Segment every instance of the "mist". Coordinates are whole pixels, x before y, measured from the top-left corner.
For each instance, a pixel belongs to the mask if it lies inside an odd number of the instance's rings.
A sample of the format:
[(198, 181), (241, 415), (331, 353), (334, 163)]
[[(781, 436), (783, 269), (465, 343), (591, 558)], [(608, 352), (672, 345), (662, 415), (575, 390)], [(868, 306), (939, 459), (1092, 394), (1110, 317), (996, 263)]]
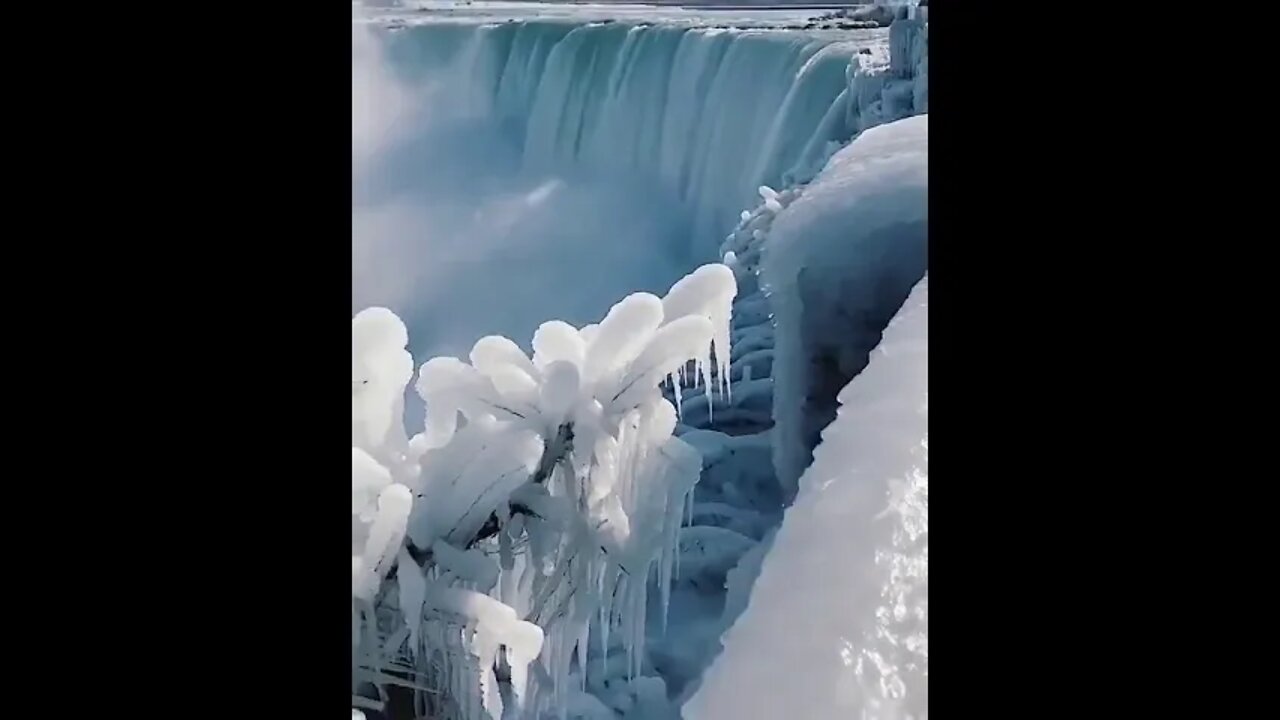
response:
[(545, 320), (560, 319), (579, 325), (597, 321), (619, 299), (640, 289), (662, 293), (693, 265), (687, 254), (689, 220), (678, 204), (638, 178), (592, 176), (567, 167), (554, 174), (529, 174), (522, 168), (521, 139), (462, 102), (470, 75), (460, 68), (404, 79), (385, 53), (379, 35), (353, 23), (352, 84), (352, 311), (378, 305), (393, 309), (409, 326), (411, 349), (417, 364), (436, 354), (465, 355), (478, 337), (502, 333), (527, 349), (534, 329)]

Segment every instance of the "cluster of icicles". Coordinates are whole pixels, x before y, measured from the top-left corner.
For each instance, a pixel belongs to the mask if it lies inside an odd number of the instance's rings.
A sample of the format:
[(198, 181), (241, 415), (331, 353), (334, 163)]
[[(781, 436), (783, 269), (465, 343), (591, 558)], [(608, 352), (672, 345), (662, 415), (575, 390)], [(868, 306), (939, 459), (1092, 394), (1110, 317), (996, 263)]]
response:
[[(626, 653), (625, 674), (634, 678), (641, 665), (649, 581), (655, 572), (665, 617), (679, 529), (701, 469), (701, 456), (674, 435), (678, 410), (662, 396), (663, 384), (677, 390), (685, 380), (728, 394), (729, 317), (737, 288), (733, 272), (723, 264), (700, 267), (674, 285), (663, 298), (638, 292), (617, 303), (599, 324), (578, 328), (558, 320), (542, 324), (532, 339), (532, 358), (506, 337), (490, 336), (477, 341), (467, 362), (454, 358), (433, 358), (418, 371), (415, 389), (428, 405), (424, 431), (409, 438), (403, 426), (404, 390), (414, 377), (404, 324), (391, 312), (377, 307), (353, 318), (353, 472), (352, 476), (353, 704), (378, 708), (379, 702), (355, 696), (360, 680), (378, 685), (388, 667), (412, 678), (418, 715), (466, 718), (500, 717), (513, 704), (524, 714), (563, 709), (586, 668), (588, 643), (598, 639), (603, 658), (614, 641)], [(395, 593), (384, 580), (393, 567)]]
[(726, 236), (719, 249), (726, 265), (732, 268), (743, 292), (737, 300), (739, 304), (747, 298), (755, 297), (759, 289), (758, 277), (764, 243), (776, 217), (803, 193), (803, 185), (779, 191), (767, 186), (761, 186), (757, 189), (762, 202), (754, 209), (741, 211), (739, 224)]
[(776, 216), (803, 194), (803, 185), (777, 191), (767, 186), (762, 186), (757, 190), (762, 201), (755, 209), (742, 211), (739, 224), (726, 237), (719, 248), (723, 262), (733, 270), (739, 290), (733, 306), (734, 323), (730, 378), (744, 392), (750, 392), (754, 382), (772, 376), (774, 330), (770, 301), (760, 279), (764, 248)]

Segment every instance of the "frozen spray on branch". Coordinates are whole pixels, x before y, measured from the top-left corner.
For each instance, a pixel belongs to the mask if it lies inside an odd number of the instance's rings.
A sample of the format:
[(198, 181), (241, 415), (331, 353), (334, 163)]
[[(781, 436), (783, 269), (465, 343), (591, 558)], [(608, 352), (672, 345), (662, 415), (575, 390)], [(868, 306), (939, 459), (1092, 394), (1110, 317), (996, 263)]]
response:
[[(572, 677), (584, 671), (590, 642), (597, 641), (604, 657), (615, 642), (626, 655), (624, 674), (635, 678), (641, 669), (648, 584), (654, 574), (666, 612), (679, 528), (701, 469), (699, 452), (673, 436), (678, 411), (662, 394), (662, 384), (701, 383), (709, 393), (727, 394), (731, 306), (737, 289), (733, 273), (727, 266), (704, 265), (675, 284), (663, 298), (638, 292), (617, 303), (598, 324), (578, 328), (560, 321), (545, 322), (532, 337), (532, 358), (507, 337), (491, 336), (478, 340), (467, 359), (437, 357), (422, 365), (414, 387), (428, 405), (424, 430), (408, 439), (403, 424), (403, 391), (413, 376), (404, 326), (392, 312), (375, 307), (353, 318), (353, 598), (396, 608), (394, 622), (404, 631), (392, 631), (377, 657), (406, 658), (420, 677), (446, 693), (419, 692), (415, 701), (442, 717), (497, 718), (511, 702), (531, 711), (563, 709), (577, 693)], [(397, 593), (378, 594), (379, 584), (395, 560)], [(355, 627), (354, 641), (369, 634)]]

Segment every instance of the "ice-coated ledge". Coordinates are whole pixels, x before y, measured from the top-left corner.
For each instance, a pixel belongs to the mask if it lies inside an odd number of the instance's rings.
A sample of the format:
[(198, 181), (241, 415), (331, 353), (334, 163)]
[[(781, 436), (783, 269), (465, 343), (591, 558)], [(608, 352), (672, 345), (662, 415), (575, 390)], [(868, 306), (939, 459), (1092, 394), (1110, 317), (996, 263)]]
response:
[(840, 151), (794, 204), (775, 220), (763, 251), (762, 276), (774, 315), (774, 378), (775, 466), (782, 486), (792, 492), (821, 430), (834, 417), (836, 392), (866, 365), (868, 354), (880, 342), (880, 333), (928, 267), (928, 115), (922, 115), (875, 127)]
[(773, 720), (777, 718), (896, 720), (928, 717), (928, 400), (928, 276), (912, 291), (865, 370), (839, 392), (839, 416), (824, 432), (813, 463), (800, 480), (800, 495), (787, 513), (764, 562), (744, 613), (725, 636), (724, 651), (704, 675), (700, 688), (683, 707), (683, 720)]

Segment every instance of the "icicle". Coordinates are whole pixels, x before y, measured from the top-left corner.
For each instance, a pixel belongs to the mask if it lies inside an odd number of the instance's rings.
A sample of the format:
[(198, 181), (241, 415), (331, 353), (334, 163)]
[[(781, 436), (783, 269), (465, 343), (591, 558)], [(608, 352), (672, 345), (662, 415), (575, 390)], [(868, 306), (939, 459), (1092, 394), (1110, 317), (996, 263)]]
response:
[(645, 593), (641, 592), (630, 593), (633, 605), (629, 615), (631, 635), (628, 680), (632, 680), (639, 674), (641, 655), (644, 646), (643, 631), (643, 622), (645, 615)]
[(678, 498), (669, 495), (661, 509), (662, 515), (659, 520), (662, 524), (662, 557), (666, 559), (665, 570), (660, 564), (660, 570), (663, 577), (668, 577), (678, 561), (678, 556), (676, 552), (675, 535), (675, 530), (679, 522), (677, 514), (677, 503), (681, 502)]
[(663, 546), (659, 559), (659, 587), (661, 607), (661, 628), (665, 632), (667, 628), (671, 585), (671, 577), (674, 561), (670, 538), (672, 534), (669, 529), (670, 524), (670, 512), (664, 508), (663, 527)]
[(581, 689), (585, 690), (585, 669), (587, 666), (587, 647), (584, 641), (590, 630), (582, 629), (576, 633), (575, 641), (573, 644), (574, 652), (573, 650), (574, 660), (582, 672), (580, 672), (583, 684)]
[(398, 563), (397, 583), (399, 590), (400, 609), (410, 633), (410, 655), (416, 656), (421, 634), (422, 610), (425, 601), (426, 585), (421, 570), (405, 549), (401, 548), (399, 552)]
[(673, 559), (673, 575), (678, 578), (680, 571), (680, 557), (678, 543), (679, 531), (681, 524), (681, 515), (683, 512), (683, 502), (678, 499), (673, 498), (672, 509), (671, 513), (675, 516), (670, 523), (672, 529), (669, 540)]

